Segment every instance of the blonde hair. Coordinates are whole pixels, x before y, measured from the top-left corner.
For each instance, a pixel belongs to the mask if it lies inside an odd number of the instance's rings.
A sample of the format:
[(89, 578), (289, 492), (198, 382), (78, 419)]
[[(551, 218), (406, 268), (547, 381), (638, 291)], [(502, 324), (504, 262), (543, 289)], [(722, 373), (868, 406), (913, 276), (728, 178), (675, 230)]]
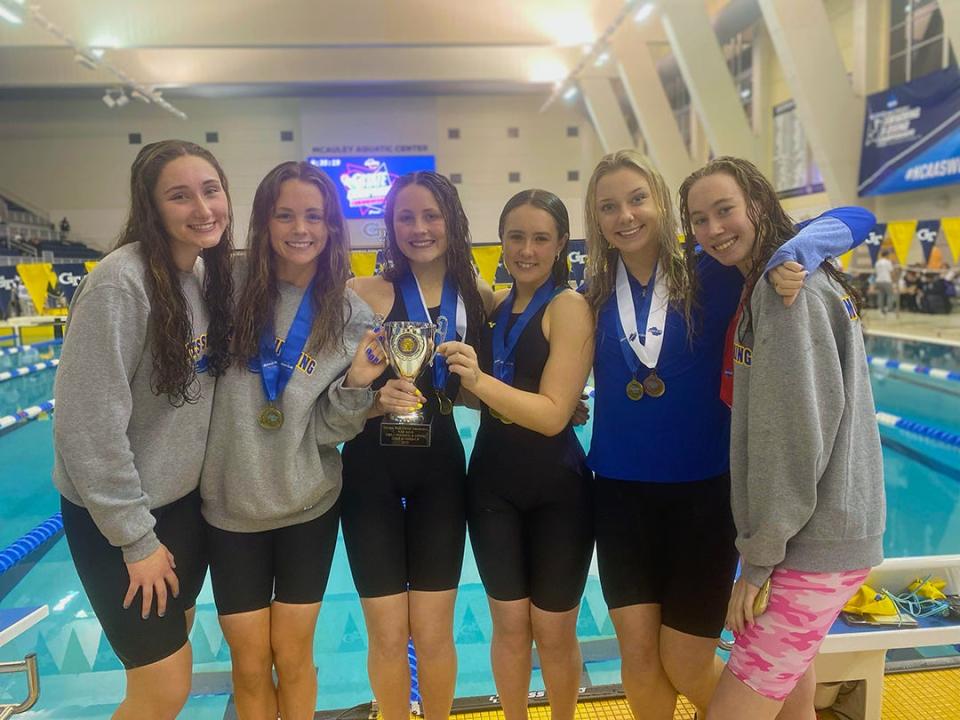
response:
[(681, 246), (677, 233), (677, 223), (670, 192), (665, 181), (646, 156), (633, 149), (624, 149), (604, 156), (597, 165), (589, 181), (585, 203), (585, 231), (588, 259), (585, 272), (587, 283), (586, 297), (596, 317), (613, 292), (615, 285), (619, 251), (604, 238), (599, 222), (597, 203), (597, 185), (601, 178), (618, 170), (627, 169), (638, 172), (649, 184), (652, 198), (657, 208), (658, 221), (655, 234), (659, 249), (658, 264), (665, 270), (670, 303), (683, 313), (688, 329), (688, 337), (693, 331), (692, 317), (695, 300), (693, 284), (695, 258), (692, 251), (692, 243), (685, 243), (686, 247)]

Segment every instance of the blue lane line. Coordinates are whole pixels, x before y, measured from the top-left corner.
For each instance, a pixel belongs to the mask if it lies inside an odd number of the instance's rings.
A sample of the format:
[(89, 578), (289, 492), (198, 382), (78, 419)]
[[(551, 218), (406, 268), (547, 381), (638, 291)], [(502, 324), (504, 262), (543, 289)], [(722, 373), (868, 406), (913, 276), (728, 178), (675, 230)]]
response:
[(0, 372), (0, 382), (4, 382), (16, 378), (50, 369), (56, 368), (59, 364), (60, 360), (56, 358), (49, 361), (41, 362), (26, 366), (19, 367), (8, 371)]
[(918, 422), (910, 419), (884, 412), (876, 412), (878, 425), (896, 428), (950, 445), (954, 447), (960, 448), (960, 434), (945, 430)]
[(57, 512), (47, 520), (41, 523), (24, 535), (0, 551), (0, 577), (21, 562), (43, 544), (62, 530), (63, 526), (61, 513)]
[(51, 413), (55, 408), (55, 400), (52, 399), (39, 405), (30, 407), (20, 410), (13, 414), (0, 417), (0, 431), (6, 430), (15, 426), (21, 425), (36, 419), (44, 413)]
[(872, 366), (879, 367), (906, 372), (910, 372), (953, 382), (960, 382), (960, 372), (925, 366), (898, 360), (871, 356), (867, 356), (868, 363)]
[(0, 356), (12, 355), (32, 350), (37, 350), (49, 347), (55, 345), (61, 345), (64, 341), (61, 339), (55, 339), (53, 340), (45, 341), (26, 345), (9, 347), (7, 348), (0, 348)]

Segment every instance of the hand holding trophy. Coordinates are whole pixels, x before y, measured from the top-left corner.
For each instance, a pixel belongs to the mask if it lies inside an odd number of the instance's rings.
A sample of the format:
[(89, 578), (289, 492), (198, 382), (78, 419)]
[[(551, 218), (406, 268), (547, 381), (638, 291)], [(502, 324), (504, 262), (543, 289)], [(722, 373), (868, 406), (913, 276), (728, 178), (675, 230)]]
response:
[[(397, 376), (414, 382), (427, 365), (432, 365), (439, 339), (445, 336), (448, 320), (443, 316), (439, 316), (437, 324), (405, 321), (384, 322), (385, 350), (387, 357)], [(429, 447), (431, 443), (431, 424), (426, 422), (422, 409), (415, 409), (404, 413), (389, 413), (381, 424), (380, 445), (415, 447)]]

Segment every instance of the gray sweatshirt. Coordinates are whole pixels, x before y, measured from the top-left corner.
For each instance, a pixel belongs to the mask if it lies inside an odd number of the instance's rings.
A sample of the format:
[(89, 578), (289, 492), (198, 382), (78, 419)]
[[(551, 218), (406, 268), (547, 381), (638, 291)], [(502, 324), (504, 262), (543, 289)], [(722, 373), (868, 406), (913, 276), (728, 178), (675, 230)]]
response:
[[(336, 445), (354, 437), (363, 427), (373, 400), (373, 390), (343, 388), (343, 376), (365, 331), (373, 325), (372, 311), (352, 290), (347, 289), (345, 316), (349, 318), (344, 334), (345, 348), (339, 342), (327, 346), (320, 355), (308, 347), (302, 355), (277, 405), (285, 416), (280, 429), (263, 429), (258, 423), (258, 416), (267, 404), (259, 372), (251, 370), (251, 364), (236, 363), (219, 379), (201, 481), (202, 511), (210, 525), (232, 532), (257, 532), (308, 522), (329, 510), (337, 501), (341, 487), (341, 459)], [(286, 336), (305, 290), (279, 282), (280, 297), (276, 309), (276, 330), (281, 339)]]
[(731, 437), (731, 502), (738, 533), (736, 544), (742, 556), (742, 574), (748, 582), (760, 586), (777, 565), (809, 572), (836, 572), (871, 567), (882, 561), (882, 537), (885, 526), (885, 505), (881, 449), (860, 320), (842, 288), (820, 269), (810, 275), (793, 306), (786, 309), (770, 283), (758, 282), (751, 299), (754, 333), (746, 332), (746, 313), (734, 342), (734, 397)]
[[(158, 547), (151, 510), (182, 498), (198, 487), (212, 406), (214, 381), (198, 363), (199, 402), (173, 407), (165, 395), (156, 396), (151, 389), (153, 359), (148, 332), (150, 305), (146, 284), (146, 265), (137, 242), (116, 249), (94, 268), (78, 289), (73, 300), (54, 391), (56, 402), (54, 421), (55, 460), (52, 481), (68, 501), (85, 507), (110, 544), (120, 547), (127, 563), (144, 559)], [(192, 342), (188, 345), (198, 362), (206, 345), (207, 315), (202, 296), (202, 261), (198, 261), (192, 273), (180, 273), (180, 281), (192, 319)]]

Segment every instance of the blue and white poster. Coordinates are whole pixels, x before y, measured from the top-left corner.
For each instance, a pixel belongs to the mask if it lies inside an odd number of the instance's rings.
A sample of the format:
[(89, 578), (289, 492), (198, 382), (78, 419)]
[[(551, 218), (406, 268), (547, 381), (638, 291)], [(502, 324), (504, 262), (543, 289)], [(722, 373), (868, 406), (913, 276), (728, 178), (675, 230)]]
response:
[(933, 73), (868, 97), (865, 117), (858, 192), (862, 196), (904, 192), (960, 182), (960, 72), (954, 67)]
[(915, 237), (922, 247), (925, 265), (929, 262), (931, 254), (937, 239), (940, 224), (939, 220), (922, 220), (918, 222)]
[(868, 248), (872, 266), (875, 266), (886, 234), (886, 223), (877, 223), (870, 232), (864, 242)]
[(411, 172), (425, 170), (435, 170), (435, 155), (393, 155), (389, 156), (310, 156), (306, 161), (323, 170), (333, 181), (338, 191), (341, 208), (346, 219), (365, 219), (383, 216), (385, 196), (397, 178)]
[(82, 279), (87, 273), (86, 266), (82, 263), (66, 263), (62, 264), (53, 264), (52, 269), (57, 278), (57, 284), (59, 288), (65, 296), (68, 304), (72, 302), (73, 296)]

